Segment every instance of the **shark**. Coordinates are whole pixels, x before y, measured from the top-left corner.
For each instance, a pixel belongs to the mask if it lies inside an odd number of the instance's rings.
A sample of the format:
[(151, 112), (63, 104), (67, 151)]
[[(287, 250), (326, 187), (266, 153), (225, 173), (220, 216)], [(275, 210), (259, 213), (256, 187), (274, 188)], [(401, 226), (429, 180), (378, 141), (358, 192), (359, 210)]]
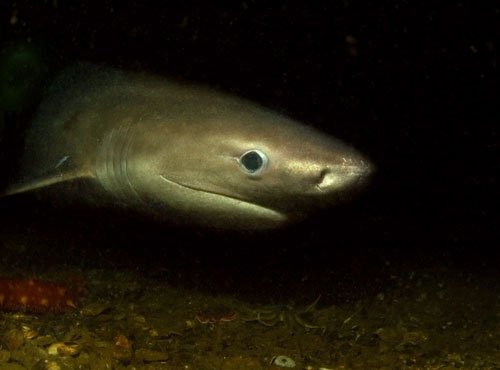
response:
[(161, 220), (184, 224), (195, 224), (226, 229), (272, 229), (303, 219), (316, 210), (333, 206), (348, 199), (366, 184), (375, 168), (368, 158), (346, 143), (286, 116), (247, 100), (215, 89), (173, 80), (147, 73), (133, 72), (85, 63), (80, 63), (64, 69), (51, 85), (24, 137), (24, 149), (18, 170), (2, 193), (3, 197), (26, 192), (56, 189), (53, 196), (69, 201), (75, 199), (93, 204), (127, 208), (153, 215)]

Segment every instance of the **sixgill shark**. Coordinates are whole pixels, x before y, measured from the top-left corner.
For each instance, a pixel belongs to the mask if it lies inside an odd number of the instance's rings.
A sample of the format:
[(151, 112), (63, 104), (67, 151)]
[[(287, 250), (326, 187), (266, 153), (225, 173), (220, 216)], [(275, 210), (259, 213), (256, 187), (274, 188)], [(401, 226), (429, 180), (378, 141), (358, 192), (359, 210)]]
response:
[(25, 150), (19, 173), (3, 195), (9, 195), (52, 186), (69, 189), (62, 195), (58, 189), (58, 197), (71, 196), (86, 199), (85, 190), (74, 190), (74, 182), (83, 182), (106, 201), (154, 214), (163, 219), (226, 228), (254, 229), (273, 228), (302, 218), (313, 210), (336, 204), (349, 193), (363, 185), (374, 167), (363, 155), (341, 141), (249, 101), (207, 88), (174, 82), (160, 77), (81, 64), (69, 68), (56, 78), (26, 135)]

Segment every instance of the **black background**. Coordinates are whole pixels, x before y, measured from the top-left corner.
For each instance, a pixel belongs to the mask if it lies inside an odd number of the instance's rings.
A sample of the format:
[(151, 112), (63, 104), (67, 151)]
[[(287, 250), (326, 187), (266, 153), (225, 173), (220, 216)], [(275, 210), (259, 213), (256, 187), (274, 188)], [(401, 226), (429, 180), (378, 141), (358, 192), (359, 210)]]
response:
[[(387, 1), (339, 1), (306, 3), (249, 0), (222, 7), (219, 2), (191, 1), (155, 3), (141, 2), (49, 2), (31, 1), (0, 5), (1, 40), (5, 56), (10, 47), (28, 42), (41, 52), (47, 78), (74, 61), (91, 61), (133, 70), (147, 70), (181, 80), (196, 81), (247, 97), (352, 143), (372, 159), (378, 170), (367, 192), (351, 203), (319, 214), (288, 229), (262, 233), (220, 233), (194, 228), (180, 229), (110, 210), (55, 209), (27, 194), (2, 200), (0, 214), (4, 239), (17, 233), (27, 240), (25, 249), (4, 246), (4, 259), (29, 272), (42, 269), (39, 264), (71, 263), (84, 267), (137, 268), (174, 284), (264, 300), (294, 299), (307, 301), (322, 293), (327, 301), (343, 301), (364, 294), (375, 294), (394, 278), (418, 269), (457, 269), (498, 277), (500, 257), (498, 235), (499, 122), (498, 63), (500, 8), (485, 2), (458, 2), (441, 8), (433, 2)], [(37, 99), (21, 112), (5, 112), (3, 151), (15, 152)], [(16, 155), (3, 155), (4, 169), (13, 165)]]

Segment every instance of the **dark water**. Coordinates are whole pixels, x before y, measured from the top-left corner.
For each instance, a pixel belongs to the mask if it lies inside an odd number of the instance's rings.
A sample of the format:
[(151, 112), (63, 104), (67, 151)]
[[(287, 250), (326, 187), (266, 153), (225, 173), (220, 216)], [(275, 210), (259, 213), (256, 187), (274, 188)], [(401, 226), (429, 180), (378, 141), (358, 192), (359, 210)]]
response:
[(393, 1), (293, 6), (287, 2), (237, 2), (231, 7), (219, 8), (204, 2), (183, 2), (181, 6), (148, 6), (137, 3), (90, 5), (81, 3), (70, 5), (59, 2), (19, 2), (1, 5), (0, 42), (3, 61), (16, 50), (34, 48), (36, 56), (26, 63), (37, 77), (25, 83), (42, 89), (31, 89), (14, 104), (3, 97), (2, 162), (7, 174), (1, 180), (6, 184), (22, 147), (22, 134), (43, 92), (44, 83), (57, 71), (75, 61), (91, 61), (134, 70), (143, 70), (218, 87), (264, 104), (354, 144), (372, 159), (378, 170), (368, 191), (351, 203), (318, 214), (293, 228), (263, 233), (221, 233), (193, 228), (180, 229), (114, 210), (70, 208), (59, 209), (35, 195), (23, 195), (0, 201), (0, 230), (3, 265), (30, 274), (60, 265), (89, 269), (130, 269), (180, 288), (194, 289), (209, 294), (227, 294), (248, 302), (269, 303), (298, 302), (306, 305), (322, 294), (321, 305), (338, 304), (364, 299), (397, 285), (397, 279), (419, 271), (456, 271), (497, 284), (499, 278), (499, 219), (497, 206), (499, 170), (498, 103), (498, 40), (499, 8), (460, 3), (441, 8), (423, 3), (411, 4)]
[[(61, 68), (75, 61), (92, 61), (137, 70), (145, 70), (220, 87), (260, 102), (351, 142), (372, 158), (379, 170), (368, 192), (354, 203), (323, 214), (293, 229), (267, 235), (216, 235), (215, 246), (206, 247), (205, 231), (177, 231), (139, 220), (116, 221), (99, 211), (82, 215), (77, 209), (69, 217), (27, 197), (10, 201), (3, 205), (21, 217), (14, 224), (21, 229), (25, 218), (48, 233), (63, 234), (57, 227), (80, 230), (85, 236), (72, 238), (90, 244), (85, 238), (111, 239), (104, 244), (120, 253), (136, 253), (136, 238), (150, 245), (141, 249), (159, 255), (173, 253), (172, 259), (183, 258), (186, 248), (191, 248), (189, 255), (215, 259), (210, 264), (231, 269), (246, 264), (286, 274), (302, 270), (309, 275), (332, 267), (336, 270), (355, 264), (362, 270), (387, 258), (405, 264), (456, 263), (465, 268), (495, 267), (498, 257), (493, 241), (498, 234), (498, 213), (492, 205), (498, 191), (498, 157), (496, 71), (494, 29), (498, 15), (494, 8), (477, 8), (458, 5), (443, 9), (394, 3), (357, 5), (344, 3), (326, 7), (303, 5), (299, 7), (243, 2), (226, 9), (194, 2), (175, 7), (154, 8), (144, 5), (68, 5), (56, 2), (42, 5), (28, 2), (2, 6), (1, 30), (4, 61), (20, 50), (30, 56), (18, 58), (26, 68), (17, 74), (26, 86), (40, 86)], [(20, 90), (18, 103), (6, 106), (3, 151), (5, 168), (15, 167), (19, 141), (42, 92), (37, 89), (26, 97)], [(154, 242), (157, 238), (169, 243), (167, 248)], [(2, 215), (2, 225), (9, 225), (7, 213)], [(199, 242), (193, 234), (202, 234)], [(66, 231), (74, 236), (79, 231)]]

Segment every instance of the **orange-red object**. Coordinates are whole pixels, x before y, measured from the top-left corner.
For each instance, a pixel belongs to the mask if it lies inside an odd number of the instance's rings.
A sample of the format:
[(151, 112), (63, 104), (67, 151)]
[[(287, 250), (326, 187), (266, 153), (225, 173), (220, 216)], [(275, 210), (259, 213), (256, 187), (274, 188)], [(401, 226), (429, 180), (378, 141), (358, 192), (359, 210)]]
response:
[(63, 284), (52, 282), (45, 282), (32, 279), (21, 279), (4, 277), (0, 277), (0, 310), (27, 312), (31, 313), (62, 312), (71, 308), (77, 308), (75, 302), (77, 297), (77, 291)]

